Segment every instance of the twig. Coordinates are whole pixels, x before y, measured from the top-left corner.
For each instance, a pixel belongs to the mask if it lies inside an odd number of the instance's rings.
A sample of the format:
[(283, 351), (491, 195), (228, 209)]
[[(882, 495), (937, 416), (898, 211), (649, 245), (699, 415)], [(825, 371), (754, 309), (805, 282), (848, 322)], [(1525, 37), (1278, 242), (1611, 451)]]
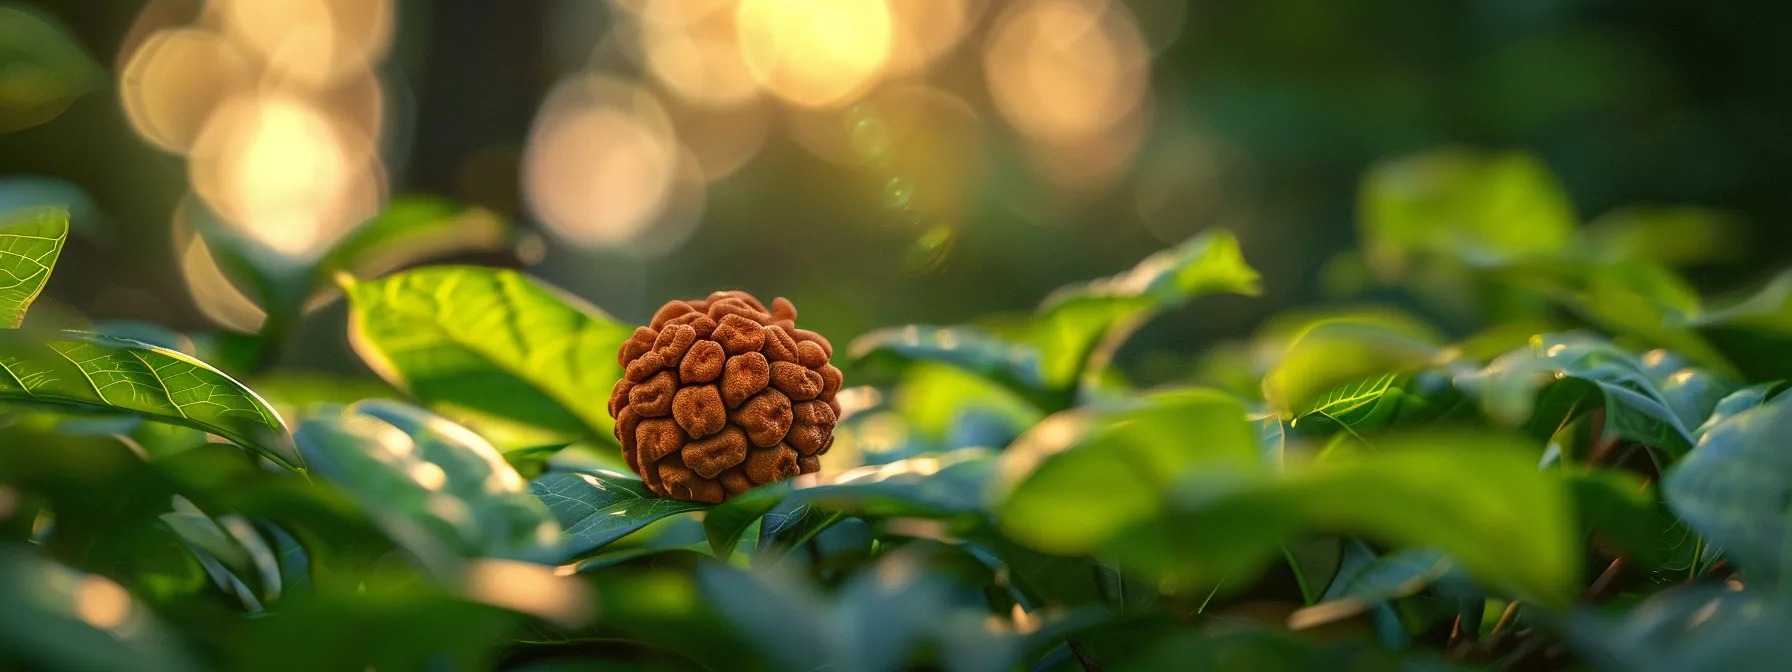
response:
[(1505, 629), (1514, 619), (1519, 604), (1516, 600), (1508, 604), (1482, 644), (1482, 652), (1487, 653), (1492, 652), (1503, 638)]
[(1067, 636), (1065, 640), (1068, 647), (1076, 658), (1085, 672), (1101, 672), (1102, 668), (1088, 654), (1080, 642), (1075, 637)]
[(1592, 602), (1598, 599), (1615, 581), (1617, 577), (1628, 564), (1628, 555), (1619, 555), (1584, 592), (1582, 596), (1582, 602)]

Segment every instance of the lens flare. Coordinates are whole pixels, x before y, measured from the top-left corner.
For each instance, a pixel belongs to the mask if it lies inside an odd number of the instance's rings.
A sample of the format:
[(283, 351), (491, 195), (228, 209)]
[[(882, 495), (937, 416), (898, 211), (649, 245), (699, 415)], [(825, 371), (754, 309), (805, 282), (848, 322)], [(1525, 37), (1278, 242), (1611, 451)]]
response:
[(759, 83), (778, 96), (794, 104), (811, 107), (837, 106), (850, 101), (875, 84), (889, 56), (892, 40), (892, 17), (885, 0), (742, 0), (738, 10), (738, 38), (746, 66)]
[(892, 43), (887, 69), (888, 75), (907, 75), (922, 72), (952, 51), (972, 27), (983, 9), (983, 0), (887, 0), (892, 20)]

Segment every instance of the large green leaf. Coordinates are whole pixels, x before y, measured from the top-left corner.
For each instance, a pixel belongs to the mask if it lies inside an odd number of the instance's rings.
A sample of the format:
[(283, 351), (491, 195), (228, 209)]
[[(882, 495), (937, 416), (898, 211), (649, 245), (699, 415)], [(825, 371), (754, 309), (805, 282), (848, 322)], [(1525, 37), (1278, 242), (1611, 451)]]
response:
[(1088, 554), (1128, 527), (1163, 515), (1169, 494), (1181, 479), (1195, 478), (1221, 486), (1243, 487), (1267, 475), (1256, 430), (1247, 420), (1245, 408), (1236, 400), (1220, 392), (1195, 389), (1154, 393), (1122, 409), (1104, 411), (1084, 410), (1061, 413), (1044, 421), (1005, 450), (997, 467), (996, 513), (1002, 529), (1015, 539), (1049, 553)]
[(1483, 369), (1457, 376), (1457, 387), (1478, 398), (1489, 417), (1509, 425), (1521, 425), (1536, 435), (1547, 437), (1580, 415), (1604, 407), (1606, 433), (1678, 454), (1692, 447), (1693, 430), (1735, 383), (1699, 368), (1680, 366), (1678, 361), (1659, 351), (1641, 359), (1597, 337), (1581, 333), (1537, 335), (1530, 345), (1497, 358)]
[(1697, 447), (1663, 477), (1663, 492), (1670, 507), (1692, 527), (1722, 547), (1724, 553), (1746, 572), (1751, 581), (1787, 587), (1785, 579), (1792, 567), (1792, 527), (1787, 502), (1792, 496), (1792, 452), (1787, 451), (1787, 438), (1792, 436), (1792, 395), (1782, 395), (1751, 409), (1738, 412), (1705, 429)]
[(586, 555), (663, 518), (689, 512), (709, 509), (708, 505), (661, 497), (651, 492), (639, 478), (611, 471), (593, 469), (584, 471), (550, 471), (530, 483), (529, 490), (548, 507), (568, 538), (564, 554), (568, 558)]
[(1537, 450), (1524, 443), (1481, 434), (1441, 434), (1389, 438), (1378, 442), (1375, 450), (1297, 465), (1281, 478), (1248, 481), (1188, 478), (1168, 495), (1169, 508), (1157, 517), (1140, 520), (1106, 544), (1136, 559), (1142, 569), (1191, 588), (1213, 585), (1227, 576), (1255, 571), (1283, 542), (1306, 530), (1359, 535), (1398, 547), (1436, 547), (1489, 587), (1548, 604), (1563, 604), (1572, 597), (1581, 567), (1574, 514), (1568, 488), (1558, 474), (1537, 470)]
[(394, 539), (432, 570), (452, 570), (450, 556), (507, 558), (547, 562), (559, 558), (560, 535), (549, 510), (527, 491), (527, 485), (491, 445), (467, 429), (416, 408), (377, 399), (345, 407), (324, 406), (301, 422), (294, 438), (315, 472), (347, 493)]
[(33, 552), (11, 545), (0, 545), (0, 667), (11, 669), (78, 670), (198, 670), (199, 665), (144, 604), (134, 599), (123, 587), (103, 577), (80, 573), (36, 556)]
[(185, 354), (129, 340), (88, 333), (62, 332), (43, 338), (31, 332), (9, 331), (0, 333), (0, 401), (88, 412), (131, 413), (159, 421), (194, 427), (225, 438), (261, 454), (290, 469), (303, 466), (279, 415), (259, 396), (229, 376)]
[(343, 280), (352, 306), (350, 336), (355, 349), (372, 368), (393, 385), (417, 397), (434, 410), (474, 428), (505, 447), (547, 444), (587, 437), (610, 442), (613, 423), (604, 404), (621, 373), (616, 353), (633, 330), (598, 310), (514, 271), (445, 265), (414, 270), (371, 281)]
[(909, 326), (875, 331), (854, 340), (850, 350), (855, 360), (884, 357), (907, 361), (936, 361), (952, 364), (1024, 389), (1062, 391), (1080, 383), (1088, 369), (1100, 370), (1124, 340), (1154, 314), (1178, 306), (1195, 297), (1218, 292), (1256, 294), (1259, 276), (1244, 260), (1235, 237), (1226, 231), (1206, 233), (1141, 261), (1136, 267), (1119, 275), (1063, 287), (1048, 297), (1029, 321), (998, 334), (976, 327)]
[(21, 324), (27, 311), (47, 282), (68, 233), (68, 212), (50, 209), (25, 215), (10, 215), (0, 219), (0, 327), (15, 328)]

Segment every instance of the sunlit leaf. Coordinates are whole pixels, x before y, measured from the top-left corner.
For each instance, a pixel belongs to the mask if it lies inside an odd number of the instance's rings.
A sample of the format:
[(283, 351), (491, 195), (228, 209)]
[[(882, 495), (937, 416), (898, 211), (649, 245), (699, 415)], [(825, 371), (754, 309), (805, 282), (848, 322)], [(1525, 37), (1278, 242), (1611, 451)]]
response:
[(1238, 400), (1211, 390), (1179, 390), (1148, 395), (1129, 407), (1111, 411), (1076, 411), (1052, 416), (1016, 441), (1001, 455), (995, 508), (1001, 528), (1015, 539), (1049, 553), (1090, 553), (1123, 529), (1161, 515), (1171, 489), (1180, 479), (1197, 478), (1221, 487), (1243, 487), (1267, 473), (1256, 433)]
[(487, 435), (496, 432), (530, 438), (521, 445), (539, 445), (588, 437), (610, 442), (613, 423), (604, 404), (621, 373), (616, 354), (633, 329), (596, 310), (514, 271), (471, 267), (428, 267), (366, 282), (344, 281), (351, 306), (350, 336), (357, 353), (388, 382), (422, 400), (426, 405)]
[(1570, 244), (1577, 221), (1565, 190), (1539, 159), (1522, 153), (1482, 154), (1448, 148), (1377, 165), (1365, 175), (1360, 191), (1358, 227), (1373, 267), (1385, 275), (1401, 274), (1417, 255), (1442, 253), (1491, 262), (1532, 254), (1556, 252)]
[(467, 429), (427, 413), (390, 402), (375, 401), (347, 407), (324, 407), (301, 422), (294, 437), (315, 473), (349, 493), (394, 540), (411, 551), (432, 570), (442, 570), (445, 554), (550, 561), (560, 554), (554, 518), (492, 446)]
[(1521, 426), (1545, 438), (1579, 415), (1604, 407), (1606, 433), (1674, 453), (1683, 453), (1693, 445), (1692, 425), (1707, 415), (1732, 383), (1696, 368), (1681, 368), (1665, 374), (1673, 366), (1654, 366), (1601, 339), (1584, 333), (1536, 336), (1528, 347), (1500, 356), (1483, 369), (1457, 376), (1457, 386), (1479, 399), (1485, 412), (1498, 422)]
[(145, 605), (134, 599), (123, 587), (103, 577), (85, 574), (57, 565), (19, 546), (0, 545), (0, 667), (25, 669), (108, 670), (192, 670), (203, 669)]
[(1220, 292), (1255, 294), (1258, 290), (1258, 274), (1245, 263), (1235, 236), (1222, 231), (1202, 235), (1143, 260), (1134, 268), (1119, 275), (1064, 287), (1047, 297), (1031, 320), (1009, 333), (997, 334), (975, 327), (910, 326), (871, 332), (854, 341), (849, 351), (856, 361), (885, 355), (899, 360), (944, 362), (1029, 390), (1065, 391), (1078, 383), (1090, 366), (1100, 369), (1128, 336), (1154, 314), (1176, 307), (1195, 297)]
[(1230, 574), (1252, 571), (1297, 531), (1320, 531), (1358, 535), (1399, 547), (1434, 547), (1455, 559), (1471, 574), (1491, 586), (1549, 604), (1566, 603), (1580, 576), (1580, 555), (1569, 491), (1557, 474), (1538, 471), (1536, 451), (1520, 443), (1484, 435), (1446, 434), (1392, 438), (1378, 442), (1376, 451), (1310, 463), (1278, 479), (1239, 484), (1189, 478), (1170, 494), (1171, 508), (1155, 519), (1141, 520), (1111, 542), (1189, 586), (1210, 586)]
[[(0, 217), (0, 327), (15, 328), (21, 324), (27, 311), (48, 280), (68, 233), (68, 213), (60, 210), (44, 210), (22, 215), (15, 214)], [(0, 14), (11, 10), (0, 6)]]
[(504, 249), (509, 243), (509, 222), (484, 209), (464, 206), (442, 198), (419, 195), (395, 197), (379, 215), (363, 223), (333, 246), (316, 264), (317, 283), (328, 283), (337, 272), (348, 272), (360, 277), (375, 277), (417, 262), (458, 253)]
[(550, 471), (529, 484), (529, 491), (547, 505), (568, 539), (564, 553), (566, 557), (578, 557), (603, 547), (660, 519), (684, 513), (709, 509), (708, 505), (661, 497), (651, 492), (640, 479), (607, 470), (576, 471)]
[(1236, 238), (1227, 231), (1217, 231), (1200, 235), (1149, 257), (1126, 273), (1060, 288), (1044, 301), (1027, 340), (1041, 351), (1041, 369), (1047, 385), (1056, 387), (1075, 383), (1092, 358), (1107, 358), (1119, 344), (1104, 340), (1126, 337), (1151, 315), (1180, 306), (1192, 298), (1213, 293), (1257, 294), (1259, 275), (1245, 261)]
[(1792, 454), (1786, 450), (1786, 438), (1792, 435), (1792, 396), (1781, 395), (1768, 402), (1730, 416), (1705, 429), (1696, 447), (1663, 477), (1663, 492), (1668, 503), (1692, 528), (1705, 534), (1748, 574), (1751, 580), (1770, 585), (1783, 584), (1792, 563), (1786, 549), (1792, 548), (1792, 528), (1786, 503), (1792, 495)]
[(302, 465), (279, 415), (259, 396), (230, 377), (189, 356), (142, 343), (94, 334), (63, 332), (42, 338), (36, 333), (9, 331), (0, 335), (0, 399), (13, 403), (89, 412), (128, 412), (158, 421), (184, 425), (216, 434), (257, 452), (291, 469)]

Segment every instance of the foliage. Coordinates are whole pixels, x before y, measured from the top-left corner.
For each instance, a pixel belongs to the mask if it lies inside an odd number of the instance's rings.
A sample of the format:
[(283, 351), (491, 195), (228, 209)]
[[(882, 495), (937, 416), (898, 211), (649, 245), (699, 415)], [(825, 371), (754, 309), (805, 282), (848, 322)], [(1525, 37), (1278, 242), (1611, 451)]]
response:
[[(463, 265), (393, 270), (449, 248), (425, 245), (460, 208), (413, 201), (299, 269), (261, 275), (269, 308), (337, 286), (347, 298), (351, 346), (380, 380), (266, 370), (265, 358), (234, 359), (214, 342), (139, 324), (102, 324), (96, 333), (11, 329), (0, 339), (0, 664), (38, 669), (373, 668), (579, 669), (610, 664), (658, 669), (1537, 669), (1768, 669), (1780, 660), (1792, 601), (1785, 582), (1792, 404), (1769, 344), (1792, 341), (1785, 280), (1738, 304), (1709, 308), (1664, 261), (1677, 248), (1636, 212), (1583, 229), (1560, 187), (1534, 158), (1449, 151), (1381, 165), (1363, 182), (1363, 256), (1385, 291), (1475, 312), (1470, 331), (1452, 333), (1394, 308), (1305, 311), (1271, 321), (1249, 347), (1211, 350), (1208, 369), (1247, 384), (1134, 387), (1121, 349), (1147, 320), (1214, 292), (1255, 294), (1258, 277), (1229, 233), (1208, 232), (1113, 277), (1064, 287), (1028, 316), (949, 327), (897, 326), (855, 342), (837, 449), (821, 473), (760, 487), (716, 506), (660, 499), (616, 466), (606, 399), (630, 325), (519, 272)], [(55, 267), (67, 225), (58, 213), (35, 213), (0, 227), (0, 319), (17, 325)], [(230, 359), (235, 377), (197, 357)], [(287, 330), (258, 336), (276, 350)]]

